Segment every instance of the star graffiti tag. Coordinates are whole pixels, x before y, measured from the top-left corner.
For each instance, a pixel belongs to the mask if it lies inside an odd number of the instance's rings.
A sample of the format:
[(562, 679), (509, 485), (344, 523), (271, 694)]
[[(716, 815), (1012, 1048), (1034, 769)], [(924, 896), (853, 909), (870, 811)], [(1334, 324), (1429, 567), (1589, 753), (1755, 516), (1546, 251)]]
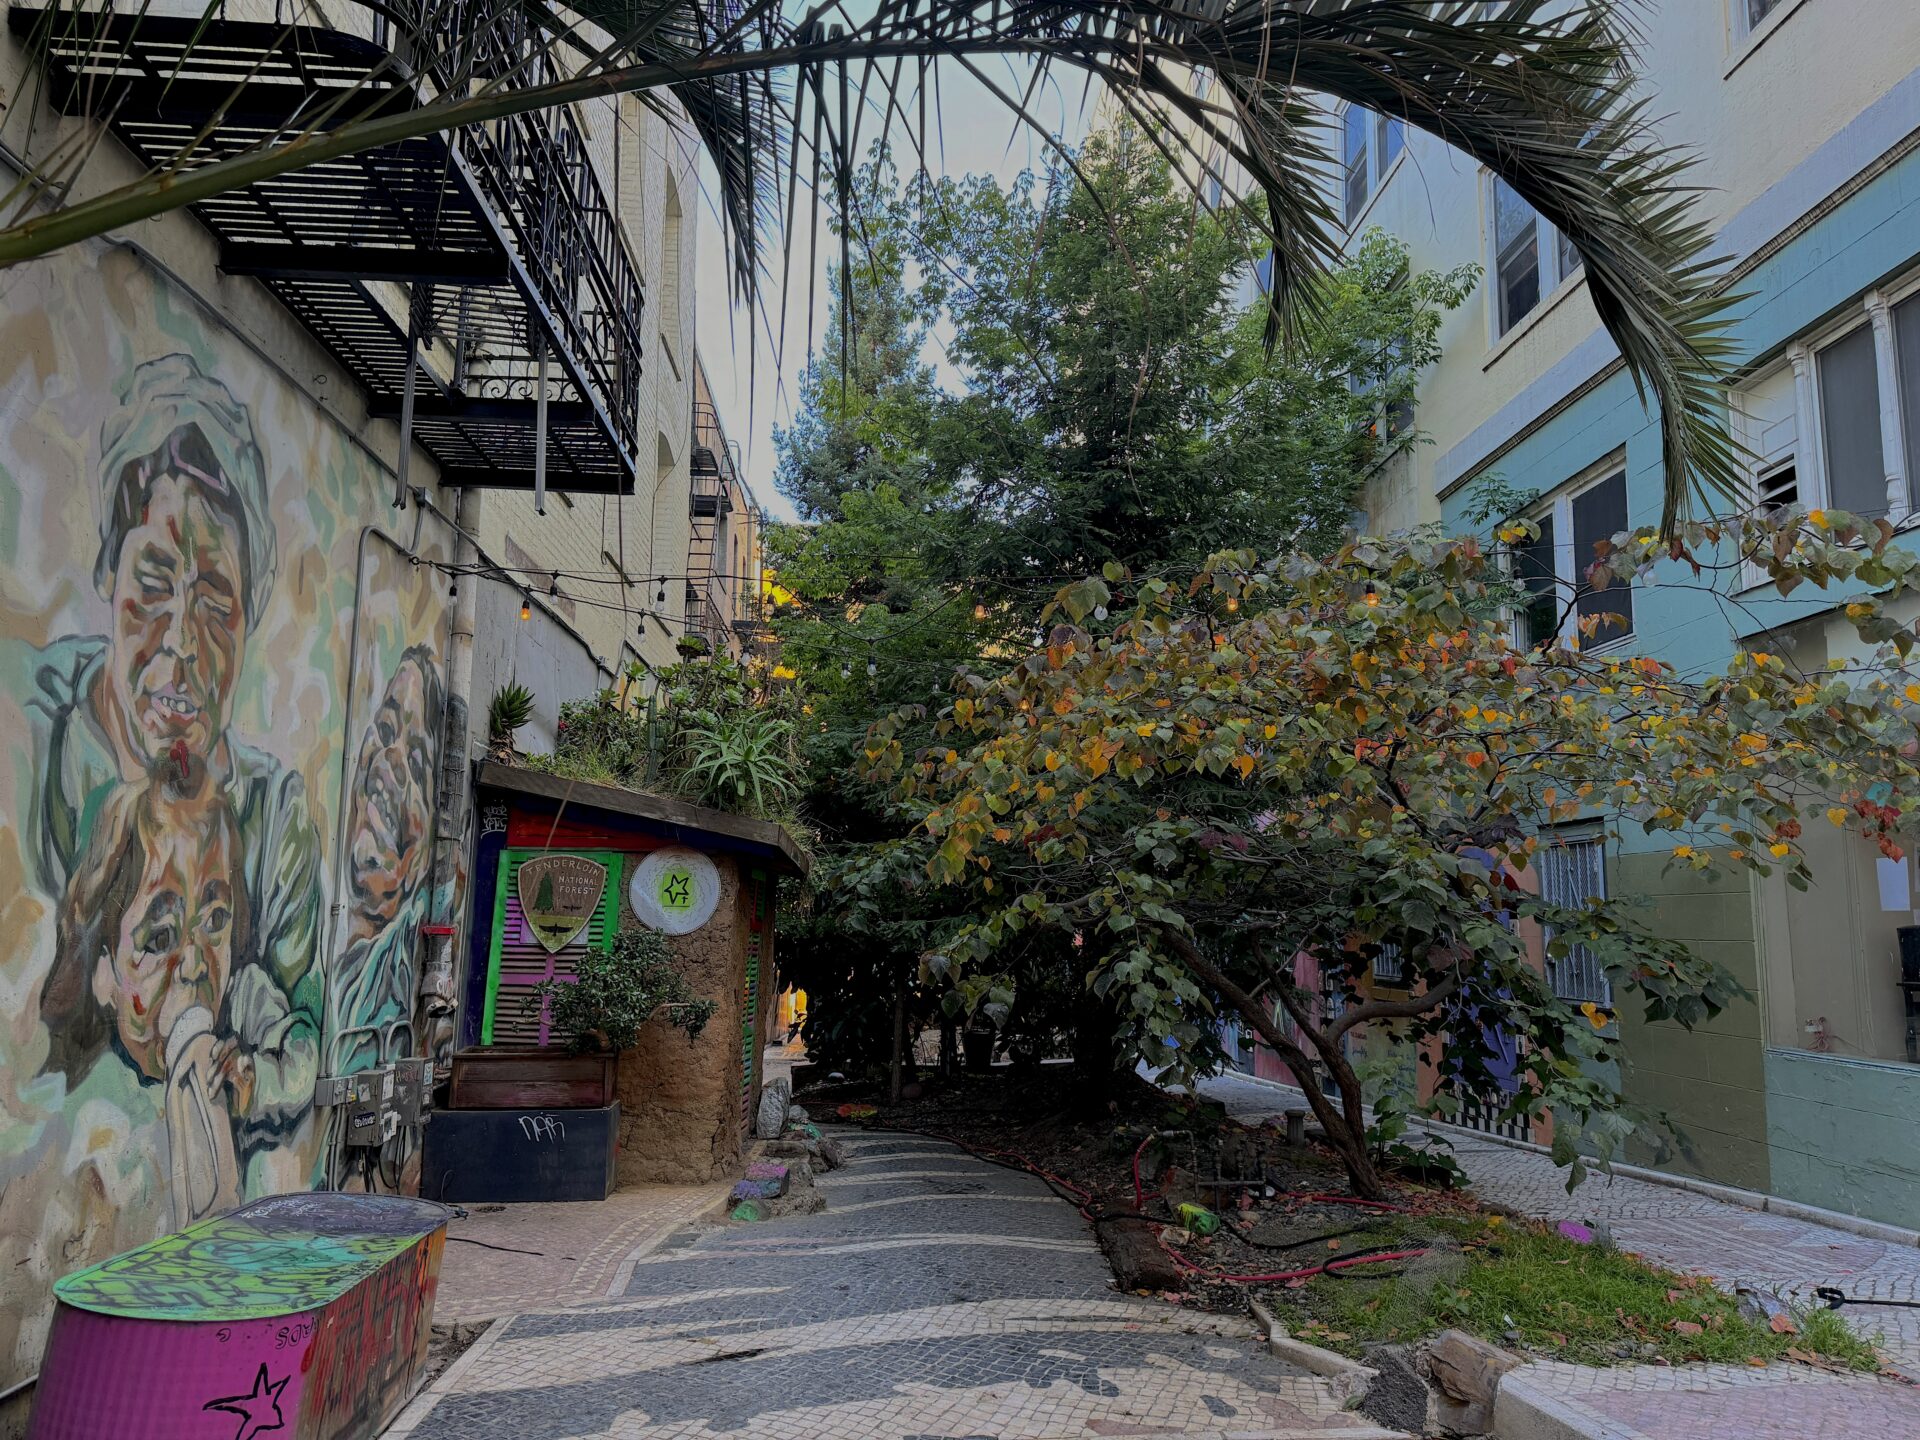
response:
[(292, 1377), (285, 1377), (277, 1381), (271, 1381), (267, 1364), (261, 1363), (250, 1393), (208, 1401), (202, 1408), (206, 1411), (225, 1411), (241, 1417), (232, 1440), (251, 1440), (262, 1433), (284, 1429), (285, 1421), (279, 1398)]

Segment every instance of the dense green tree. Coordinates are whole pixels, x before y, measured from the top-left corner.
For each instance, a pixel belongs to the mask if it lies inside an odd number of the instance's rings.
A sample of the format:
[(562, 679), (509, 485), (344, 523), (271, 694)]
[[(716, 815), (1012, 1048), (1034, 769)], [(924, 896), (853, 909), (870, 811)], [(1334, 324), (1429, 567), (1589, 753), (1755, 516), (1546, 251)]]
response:
[[(822, 838), (811, 912), (788, 928), (782, 963), (813, 999), (817, 1048), (834, 1064), (859, 1065), (887, 1041), (896, 991), (925, 1014), (940, 995), (911, 982), (919, 958), (974, 918), (973, 897), (929, 884), (914, 815), (861, 773), (870, 723), (907, 705), (938, 709), (955, 673), (1028, 654), (1060, 579), (1106, 563), (1195, 569), (1222, 544), (1335, 543), (1365, 477), (1419, 440), (1408, 419), (1415, 372), (1435, 357), (1439, 319), (1471, 286), (1473, 274), (1415, 275), (1396, 244), (1376, 234), (1322, 286), (1295, 346), (1269, 355), (1250, 277), (1258, 250), (1250, 225), (1199, 210), (1149, 145), (1124, 137), (1094, 140), (1076, 167), (1002, 188), (985, 179), (900, 181), (883, 152), (860, 172), (846, 212), (847, 269), (833, 276), (835, 304), (820, 350), (803, 375), (795, 423), (780, 434), (779, 482), (806, 522), (772, 534), (769, 557), (795, 601), (778, 619), (783, 662), (801, 673), (810, 694), (808, 811)], [(1019, 1005), (988, 995), (984, 1012), (1015, 1029), (1114, 1031), (1113, 1018), (1085, 1015), (1071, 951), (1053, 936), (1023, 951)]]

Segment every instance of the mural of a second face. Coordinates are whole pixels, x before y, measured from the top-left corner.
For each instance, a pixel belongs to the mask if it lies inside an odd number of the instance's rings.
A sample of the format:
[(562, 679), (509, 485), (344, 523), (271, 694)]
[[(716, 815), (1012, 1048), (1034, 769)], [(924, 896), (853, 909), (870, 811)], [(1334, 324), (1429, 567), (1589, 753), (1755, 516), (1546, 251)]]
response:
[(404, 547), (441, 559), (439, 526), (389, 538), (391, 480), (338, 424), (129, 251), (79, 250), (8, 273), (0, 319), (0, 967), (0, 1385), (32, 1372), (44, 1333), (52, 1278), (262, 1193), (310, 1188), (334, 1162), (313, 1108), (314, 1080), (411, 1053), (419, 926), (429, 905), (438, 752), (445, 715), (446, 580)]

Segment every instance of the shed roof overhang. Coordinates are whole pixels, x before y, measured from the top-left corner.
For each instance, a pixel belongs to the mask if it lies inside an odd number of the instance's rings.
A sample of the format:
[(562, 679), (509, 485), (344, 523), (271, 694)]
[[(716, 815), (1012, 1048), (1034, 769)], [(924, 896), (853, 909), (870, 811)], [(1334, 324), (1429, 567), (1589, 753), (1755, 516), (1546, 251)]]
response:
[(810, 871), (811, 859), (781, 824), (618, 787), (565, 778), (494, 761), (482, 761), (476, 769), (476, 782), (483, 788), (554, 804), (556, 808), (597, 810), (642, 821), (649, 828), (691, 848), (732, 852), (763, 860), (774, 873), (804, 879)]

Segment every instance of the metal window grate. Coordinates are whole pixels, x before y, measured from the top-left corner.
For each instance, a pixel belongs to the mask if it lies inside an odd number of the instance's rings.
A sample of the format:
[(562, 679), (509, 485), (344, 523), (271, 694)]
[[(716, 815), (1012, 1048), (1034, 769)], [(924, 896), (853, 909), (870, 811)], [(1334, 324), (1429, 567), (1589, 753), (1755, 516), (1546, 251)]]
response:
[(1406, 983), (1405, 958), (1399, 945), (1387, 943), (1382, 945), (1372, 962), (1372, 973), (1375, 980), (1387, 984), (1400, 985)]
[[(1537, 854), (1542, 899), (1552, 904), (1574, 909), (1606, 894), (1603, 841), (1598, 835), (1550, 839)], [(1564, 957), (1547, 961), (1548, 975), (1555, 994), (1562, 999), (1611, 1005), (1611, 985), (1598, 959), (1586, 945), (1574, 942)], [(1555, 936), (1551, 926), (1543, 927), (1549, 943)]]

